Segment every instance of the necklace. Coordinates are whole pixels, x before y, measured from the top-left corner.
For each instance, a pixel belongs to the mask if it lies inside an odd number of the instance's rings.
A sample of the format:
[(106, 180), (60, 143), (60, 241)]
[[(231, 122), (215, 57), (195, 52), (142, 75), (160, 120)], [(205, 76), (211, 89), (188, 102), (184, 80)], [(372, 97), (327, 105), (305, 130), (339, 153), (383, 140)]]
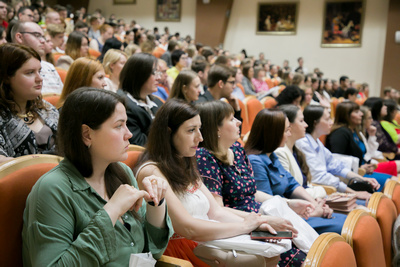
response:
[(17, 114), (18, 117), (23, 120), (25, 124), (29, 125), (33, 124), (34, 120), (34, 114), (33, 116), (32, 112), (29, 112), (25, 114)]

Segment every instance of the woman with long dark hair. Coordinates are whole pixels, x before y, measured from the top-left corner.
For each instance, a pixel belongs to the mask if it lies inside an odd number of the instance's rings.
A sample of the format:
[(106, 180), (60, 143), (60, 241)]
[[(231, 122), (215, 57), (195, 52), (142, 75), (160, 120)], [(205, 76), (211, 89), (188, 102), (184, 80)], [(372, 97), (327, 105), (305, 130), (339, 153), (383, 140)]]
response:
[(126, 125), (127, 118), (123, 98), (109, 91), (92, 88), (80, 88), (69, 95), (63, 106), (60, 117), (58, 143), (60, 155), (65, 156), (61, 163), (39, 179), (28, 196), (24, 216), (24, 223), (22, 233), (24, 266), (46, 266), (50, 265), (87, 266), (128, 266), (131, 253), (151, 252), (155, 258), (161, 257), (173, 231), (163, 199), (168, 188), (167, 183), (161, 178), (154, 176), (145, 177), (142, 182), (143, 190), (139, 190), (135, 179), (130, 168), (119, 162), (127, 159), (127, 153), (129, 146), (129, 139), (132, 135)]

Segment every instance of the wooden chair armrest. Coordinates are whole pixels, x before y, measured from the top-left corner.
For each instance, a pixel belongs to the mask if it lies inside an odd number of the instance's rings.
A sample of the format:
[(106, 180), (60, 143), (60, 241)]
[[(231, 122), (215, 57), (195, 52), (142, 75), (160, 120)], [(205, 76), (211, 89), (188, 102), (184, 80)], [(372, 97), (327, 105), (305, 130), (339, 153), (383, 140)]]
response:
[(191, 262), (181, 259), (173, 257), (162, 255), (160, 259), (157, 262), (155, 266), (158, 267), (193, 267), (193, 265), (191, 263)]
[(337, 189), (335, 187), (327, 185), (319, 184), (315, 184), (313, 183), (310, 185), (315, 186), (320, 186), (324, 188), (328, 196), (329, 195), (333, 193), (337, 192)]

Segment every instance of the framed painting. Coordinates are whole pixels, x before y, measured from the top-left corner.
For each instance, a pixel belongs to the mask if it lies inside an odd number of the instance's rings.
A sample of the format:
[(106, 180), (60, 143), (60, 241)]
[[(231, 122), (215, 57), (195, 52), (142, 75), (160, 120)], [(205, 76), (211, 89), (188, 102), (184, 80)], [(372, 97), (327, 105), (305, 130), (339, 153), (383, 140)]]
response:
[(296, 34), (296, 30), (298, 13), (298, 2), (289, 2), (285, 3), (259, 3), (258, 6), (257, 23), (257, 27), (256, 34), (286, 35), (292, 35)]
[(113, 0), (113, 4), (115, 5), (128, 4), (136, 4), (136, 0)]
[(182, 10), (181, 0), (156, 0), (156, 16), (155, 20), (158, 21), (180, 21), (181, 17), (181, 8)]
[(362, 33), (363, 23), (364, 19), (365, 1), (361, 0), (343, 1), (326, 1), (325, 4), (323, 28), (321, 47), (361, 47)]

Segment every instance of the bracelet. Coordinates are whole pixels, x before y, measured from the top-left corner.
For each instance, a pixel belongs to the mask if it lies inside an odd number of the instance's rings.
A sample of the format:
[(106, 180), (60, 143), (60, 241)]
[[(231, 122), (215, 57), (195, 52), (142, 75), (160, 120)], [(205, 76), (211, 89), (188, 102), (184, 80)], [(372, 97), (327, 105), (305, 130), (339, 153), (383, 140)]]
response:
[[(146, 203), (149, 204), (151, 206), (155, 206), (155, 205), (154, 201), (150, 201)], [(161, 199), (158, 205), (159, 206), (161, 206), (163, 203), (164, 202), (164, 198), (162, 199)]]

